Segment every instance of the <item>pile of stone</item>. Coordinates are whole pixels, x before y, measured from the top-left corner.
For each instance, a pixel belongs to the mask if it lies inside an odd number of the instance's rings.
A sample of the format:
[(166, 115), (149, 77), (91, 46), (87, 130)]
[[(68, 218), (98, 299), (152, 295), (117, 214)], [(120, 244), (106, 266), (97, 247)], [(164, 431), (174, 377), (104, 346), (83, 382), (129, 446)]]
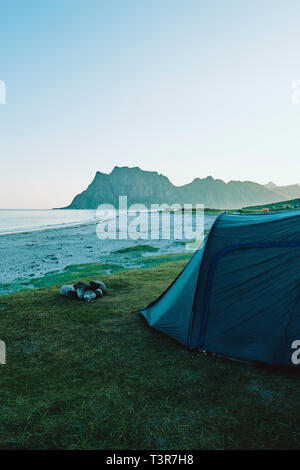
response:
[(65, 285), (61, 287), (60, 292), (61, 295), (70, 298), (70, 299), (81, 300), (89, 302), (96, 299), (96, 298), (100, 298), (107, 294), (107, 288), (105, 284), (101, 281), (91, 281), (89, 285), (82, 282), (78, 282), (77, 284), (73, 285)]

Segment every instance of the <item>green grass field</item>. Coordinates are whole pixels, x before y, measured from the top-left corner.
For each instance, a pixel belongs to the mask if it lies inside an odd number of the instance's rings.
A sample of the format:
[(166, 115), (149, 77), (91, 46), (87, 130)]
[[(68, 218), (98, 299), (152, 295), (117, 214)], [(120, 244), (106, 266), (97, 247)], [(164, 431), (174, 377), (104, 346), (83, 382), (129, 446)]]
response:
[(113, 253), (124, 254), (122, 253), (141, 252), (154, 252), (159, 251), (159, 248), (153, 246), (147, 245), (137, 245), (133, 246), (117, 250)]
[(249, 366), (189, 351), (171, 339), (149, 328), (143, 318), (134, 311), (156, 298), (168, 285), (183, 267), (187, 259), (168, 260), (165, 256), (164, 262), (148, 269), (121, 271), (103, 277), (110, 291), (107, 296), (89, 304), (69, 300), (58, 295), (58, 286), (24, 291), (0, 298), (0, 337), (7, 344), (7, 365), (0, 365), (0, 447), (6, 449), (15, 448), (40, 449), (295, 449), (300, 447), (299, 371), (289, 368), (273, 368), (263, 365)]

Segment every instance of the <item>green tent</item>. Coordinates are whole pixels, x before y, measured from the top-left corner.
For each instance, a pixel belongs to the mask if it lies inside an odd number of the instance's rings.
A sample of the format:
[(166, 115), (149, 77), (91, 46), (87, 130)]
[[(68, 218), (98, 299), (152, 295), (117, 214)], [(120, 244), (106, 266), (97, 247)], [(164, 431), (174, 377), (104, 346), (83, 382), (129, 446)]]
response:
[(235, 215), (224, 213), (217, 218), (201, 248), (197, 250), (181, 273), (161, 296), (141, 311), (150, 326), (172, 337), (186, 346), (241, 359), (297, 366), (297, 340), (300, 343), (300, 211), (296, 210), (272, 214)]

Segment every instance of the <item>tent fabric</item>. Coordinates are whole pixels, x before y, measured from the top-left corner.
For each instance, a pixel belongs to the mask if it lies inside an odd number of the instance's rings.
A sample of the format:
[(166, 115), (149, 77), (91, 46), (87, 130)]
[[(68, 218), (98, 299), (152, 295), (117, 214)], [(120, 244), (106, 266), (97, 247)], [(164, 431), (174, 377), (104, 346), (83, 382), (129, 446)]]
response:
[(265, 362), (274, 364), (297, 365), (292, 362), (293, 342), (300, 339), (300, 211), (295, 210), (274, 214), (245, 214), (236, 215), (224, 213), (217, 218), (201, 249), (197, 250), (183, 270), (167, 290), (155, 301), (140, 312), (146, 319), (150, 326), (172, 337), (189, 348), (197, 348), (241, 359)]

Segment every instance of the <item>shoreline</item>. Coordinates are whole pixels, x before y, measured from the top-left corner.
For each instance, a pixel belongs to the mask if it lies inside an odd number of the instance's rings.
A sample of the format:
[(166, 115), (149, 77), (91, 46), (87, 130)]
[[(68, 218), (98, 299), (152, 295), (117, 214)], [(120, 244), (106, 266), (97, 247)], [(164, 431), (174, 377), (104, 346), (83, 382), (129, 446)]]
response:
[[(93, 273), (109, 273), (141, 266), (153, 263), (148, 255), (152, 258), (168, 255), (187, 254), (191, 249), (186, 249), (184, 240), (149, 239), (127, 240), (110, 239), (100, 240), (96, 233), (96, 221), (72, 226), (20, 233), (16, 233), (0, 236), (0, 254), (2, 261), (2, 269), (0, 273), (0, 296), (5, 295), (24, 289), (30, 289), (47, 284), (52, 279), (69, 279), (69, 275), (76, 275), (76, 272), (87, 271), (91, 268)], [(211, 216), (204, 219), (207, 232), (215, 219)]]
[(49, 226), (37, 227), (30, 228), (18, 230), (7, 232), (1, 233), (0, 231), (0, 237), (3, 237), (13, 235), (22, 235), (31, 233), (36, 232), (41, 232), (55, 230), (73, 228), (82, 226), (87, 225), (91, 225), (96, 224), (101, 221), (100, 220), (100, 219), (95, 220), (96, 218), (95, 216), (95, 219), (90, 219), (83, 221), (74, 222), (58, 224), (52, 224), (54, 225), (49, 224)]
[(89, 225), (97, 224), (99, 221), (90, 221), (88, 222), (80, 222), (72, 224), (63, 224), (55, 226), (56, 225), (52, 225), (48, 227), (27, 229), (20, 231), (13, 231), (4, 233), (0, 233), (0, 237), (3, 237), (13, 235), (21, 235), (28, 234), (36, 232), (41, 232), (55, 230), (63, 229), (74, 228), (82, 226)]

